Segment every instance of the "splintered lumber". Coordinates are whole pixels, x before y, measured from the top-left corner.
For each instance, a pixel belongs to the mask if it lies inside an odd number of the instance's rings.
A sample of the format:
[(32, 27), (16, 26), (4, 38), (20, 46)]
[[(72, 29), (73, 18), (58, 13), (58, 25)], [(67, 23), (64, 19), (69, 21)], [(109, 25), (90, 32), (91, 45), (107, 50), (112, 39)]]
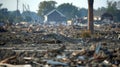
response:
[(12, 60), (17, 58), (16, 54), (15, 56), (12, 56), (1, 61), (0, 63), (9, 63), (9, 60)]

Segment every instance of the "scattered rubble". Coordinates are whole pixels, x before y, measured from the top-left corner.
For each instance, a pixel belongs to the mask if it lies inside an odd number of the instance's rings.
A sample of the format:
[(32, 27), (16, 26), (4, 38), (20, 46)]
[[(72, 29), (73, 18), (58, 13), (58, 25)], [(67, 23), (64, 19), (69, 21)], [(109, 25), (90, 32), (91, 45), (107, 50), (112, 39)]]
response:
[(30, 27), (13, 26), (13, 30), (11, 31), (4, 32), (0, 33), (0, 67), (11, 67), (11, 66), (15, 67), (15, 65), (25, 65), (29, 67), (62, 67), (60, 66), (69, 67), (119, 67), (120, 65), (120, 48), (119, 33), (120, 33), (118, 30), (120, 29), (115, 30), (115, 29), (111, 31), (112, 30), (103, 30), (101, 29), (97, 31), (95, 35), (87, 38), (83, 38), (80, 36), (81, 32), (80, 29), (75, 29), (74, 27), (70, 26), (52, 26), (48, 25), (44, 26), (40, 25), (33, 26), (35, 25), (31, 25)]
[[(64, 66), (66, 67), (73, 66), (71, 67), (76, 66), (86, 66), (84, 67), (91, 65), (92, 67), (94, 66), (98, 66), (98, 67), (102, 65), (103, 66), (111, 67), (114, 66), (119, 66), (120, 62), (120, 57), (119, 52), (120, 54), (120, 48), (118, 47), (113, 49), (112, 47), (109, 47), (109, 45), (113, 46), (115, 44), (106, 44), (106, 45), (103, 43), (98, 43), (97, 45), (96, 43), (94, 47), (92, 44), (89, 50), (88, 47), (85, 47), (80, 50), (76, 51), (75, 50), (73, 51), (68, 50), (69, 45), (64, 45), (59, 48), (55, 49), (50, 49), (46, 51), (35, 51), (35, 50), (31, 52), (31, 51), (15, 52), (13, 51), (15, 50), (7, 50), (9, 49), (0, 50), (2, 52), (0, 54), (1, 60), (0, 64), (1, 63), (6, 63), (15, 65), (16, 64), (27, 64), (25, 63), (32, 65), (33, 67), (38, 65), (39, 66), (49, 66), (47, 67), (53, 66), (57, 67), (58, 66)], [(118, 45), (116, 44), (116, 46), (120, 46)], [(29, 50), (31, 49), (33, 48), (29, 48)], [(73, 45), (75, 45), (74, 43)], [(93, 48), (95, 49), (92, 49)]]

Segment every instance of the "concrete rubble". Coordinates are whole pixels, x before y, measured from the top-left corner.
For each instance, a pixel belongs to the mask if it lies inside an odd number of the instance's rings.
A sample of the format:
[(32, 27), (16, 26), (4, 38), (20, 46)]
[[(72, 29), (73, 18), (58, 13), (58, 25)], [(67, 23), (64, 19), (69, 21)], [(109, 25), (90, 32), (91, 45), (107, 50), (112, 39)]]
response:
[(119, 67), (120, 65), (120, 40), (119, 36), (120, 32), (120, 28), (111, 28), (111, 30), (104, 28), (105, 26), (97, 28), (96, 27), (96, 32), (95, 30), (96, 35), (89, 37), (82, 37), (81, 34), (83, 32), (81, 29), (75, 28), (72, 26), (68, 26), (60, 25), (56, 26), (52, 25), (44, 25), (46, 26), (40, 25), (27, 25), (24, 27), (23, 27), (18, 24), (19, 25), (15, 25), (8, 27), (10, 28), (3, 28), (7, 30), (5, 31), (1, 31), (0, 34), (0, 67)]

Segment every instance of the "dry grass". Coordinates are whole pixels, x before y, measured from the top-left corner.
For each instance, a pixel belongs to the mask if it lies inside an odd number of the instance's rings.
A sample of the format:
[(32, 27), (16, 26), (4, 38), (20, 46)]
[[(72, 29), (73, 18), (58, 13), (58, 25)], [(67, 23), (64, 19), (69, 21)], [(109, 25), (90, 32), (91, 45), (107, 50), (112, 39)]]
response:
[(91, 35), (90, 31), (87, 30), (83, 30), (81, 33), (81, 37), (84, 38), (90, 38), (91, 36)]

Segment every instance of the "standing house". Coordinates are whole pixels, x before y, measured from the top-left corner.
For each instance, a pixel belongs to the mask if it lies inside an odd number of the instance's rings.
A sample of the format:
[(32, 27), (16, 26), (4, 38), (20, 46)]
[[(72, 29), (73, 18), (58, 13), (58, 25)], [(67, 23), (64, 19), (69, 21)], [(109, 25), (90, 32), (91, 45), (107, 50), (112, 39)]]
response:
[(113, 21), (113, 16), (112, 15), (108, 13), (105, 13), (101, 15), (101, 20), (106, 23), (112, 23)]
[(64, 15), (60, 12), (57, 10), (55, 9), (45, 15), (44, 16), (44, 22), (47, 23), (53, 24), (56, 23), (54, 24), (59, 23), (57, 24), (62, 23), (66, 21), (66, 19), (65, 15)]

